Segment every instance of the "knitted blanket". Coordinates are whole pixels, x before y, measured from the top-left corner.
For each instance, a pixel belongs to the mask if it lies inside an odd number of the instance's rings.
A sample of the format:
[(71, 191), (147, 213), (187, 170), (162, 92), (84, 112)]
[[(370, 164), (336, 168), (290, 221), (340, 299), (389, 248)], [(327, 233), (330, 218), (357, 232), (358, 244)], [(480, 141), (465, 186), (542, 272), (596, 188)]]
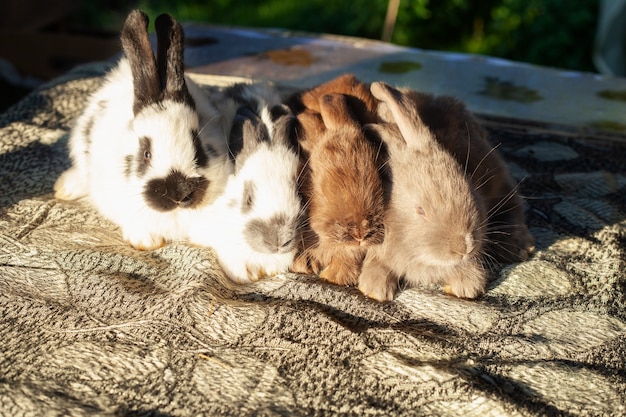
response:
[(90, 93), (100, 84), (101, 66), (79, 69), (39, 89), (0, 116), (0, 415), (104, 416), (139, 415), (170, 416), (205, 415), (464, 416), (626, 415), (626, 154), (623, 148), (567, 129), (557, 131), (538, 126), (487, 121), (492, 140), (502, 152), (528, 202), (528, 222), (537, 241), (537, 252), (527, 262), (507, 266), (495, 273), (485, 296), (471, 302), (447, 296), (438, 288), (403, 289), (392, 302), (382, 304), (366, 299), (355, 288), (333, 286), (311, 277), (288, 274), (241, 286), (228, 282), (210, 250), (175, 242), (155, 251), (139, 252), (122, 242), (120, 231), (85, 203), (56, 201), (51, 193), (55, 179), (70, 164), (66, 149), (69, 130)]

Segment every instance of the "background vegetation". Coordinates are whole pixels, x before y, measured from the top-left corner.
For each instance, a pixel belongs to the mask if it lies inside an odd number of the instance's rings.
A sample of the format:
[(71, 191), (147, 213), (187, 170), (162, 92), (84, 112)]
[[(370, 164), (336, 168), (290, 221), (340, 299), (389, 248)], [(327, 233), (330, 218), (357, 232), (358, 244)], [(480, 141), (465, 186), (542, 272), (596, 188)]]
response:
[[(591, 58), (598, 14), (599, 0), (401, 0), (397, 20), (391, 41), (397, 44), (421, 48), (483, 54), (542, 65), (584, 71), (595, 71)], [(380, 39), (386, 12), (388, 0), (263, 0), (180, 0), (175, 2), (170, 0), (92, 0), (85, 3), (74, 19), (75, 23), (118, 31), (128, 10), (137, 7), (142, 8), (153, 17), (162, 12), (169, 12), (179, 20), (238, 26), (281, 28), (313, 32), (320, 32)]]

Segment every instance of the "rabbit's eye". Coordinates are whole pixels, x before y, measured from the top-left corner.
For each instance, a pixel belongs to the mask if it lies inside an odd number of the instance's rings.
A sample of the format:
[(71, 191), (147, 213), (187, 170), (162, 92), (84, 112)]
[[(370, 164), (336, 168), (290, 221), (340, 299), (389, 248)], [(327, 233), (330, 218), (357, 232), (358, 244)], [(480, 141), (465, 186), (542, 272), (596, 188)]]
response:
[(417, 207), (416, 208), (416, 213), (421, 216), (424, 217), (426, 216), (426, 213), (423, 207), (419, 206)]
[(246, 181), (244, 184), (241, 212), (245, 214), (249, 213), (252, 209), (254, 204), (255, 196), (255, 188), (254, 184), (250, 181)]
[(248, 210), (252, 208), (253, 204), (253, 198), (252, 194), (247, 194), (249, 195), (246, 195), (244, 203), (245, 206)]
[(139, 177), (145, 175), (148, 169), (151, 164), (151, 139), (145, 136), (139, 138), (139, 150), (136, 158), (137, 160), (137, 164), (136, 171)]

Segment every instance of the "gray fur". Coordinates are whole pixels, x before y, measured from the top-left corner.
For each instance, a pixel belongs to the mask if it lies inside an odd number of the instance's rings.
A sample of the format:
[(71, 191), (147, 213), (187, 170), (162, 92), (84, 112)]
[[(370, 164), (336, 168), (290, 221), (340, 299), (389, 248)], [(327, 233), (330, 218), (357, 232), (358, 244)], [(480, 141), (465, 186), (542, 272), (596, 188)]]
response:
[(295, 220), (290, 218), (283, 214), (277, 214), (268, 219), (254, 219), (247, 223), (244, 230), (244, 235), (247, 242), (255, 251), (263, 253), (285, 253), (291, 251), (295, 244)]
[(256, 188), (255, 184), (251, 181), (245, 181), (244, 186), (241, 205), (240, 209), (242, 214), (247, 214), (251, 212), (254, 206), (255, 198)]
[(143, 177), (147, 172), (150, 165), (151, 158), (152, 152), (152, 142), (150, 138), (146, 137), (139, 138), (139, 148), (138, 152), (136, 156), (136, 173), (138, 177)]

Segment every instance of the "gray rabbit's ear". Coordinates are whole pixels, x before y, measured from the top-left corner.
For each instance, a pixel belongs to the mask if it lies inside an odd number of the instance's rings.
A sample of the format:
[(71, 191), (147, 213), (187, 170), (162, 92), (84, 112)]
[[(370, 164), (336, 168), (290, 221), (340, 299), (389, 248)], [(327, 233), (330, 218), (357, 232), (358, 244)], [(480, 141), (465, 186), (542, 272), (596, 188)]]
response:
[(385, 144), (386, 144), (390, 151), (396, 150), (400, 152), (405, 152), (407, 144), (399, 130), (397, 125), (393, 123), (373, 123), (364, 125), (363, 128), (364, 135), (373, 142), (380, 141)]
[(157, 71), (156, 60), (150, 42), (148, 35), (148, 29), (149, 18), (145, 13), (139, 10), (133, 10), (127, 17), (120, 36), (123, 50), (130, 66), (133, 79), (134, 91), (134, 97), (133, 110), (135, 114), (139, 113), (143, 108), (160, 100), (161, 94), (161, 88)]
[(386, 105), (391, 116), (397, 125), (402, 136), (408, 146), (421, 152), (428, 153), (434, 139), (432, 133), (424, 123), (415, 105), (406, 94), (382, 82), (374, 82), (371, 86), (371, 93)]
[(159, 77), (160, 87), (163, 94), (163, 99), (169, 99), (189, 105), (194, 110), (195, 104), (186, 86), (184, 75), (184, 32), (181, 25), (169, 14), (160, 14), (155, 21), (155, 29), (157, 37), (157, 56), (156, 60)]

